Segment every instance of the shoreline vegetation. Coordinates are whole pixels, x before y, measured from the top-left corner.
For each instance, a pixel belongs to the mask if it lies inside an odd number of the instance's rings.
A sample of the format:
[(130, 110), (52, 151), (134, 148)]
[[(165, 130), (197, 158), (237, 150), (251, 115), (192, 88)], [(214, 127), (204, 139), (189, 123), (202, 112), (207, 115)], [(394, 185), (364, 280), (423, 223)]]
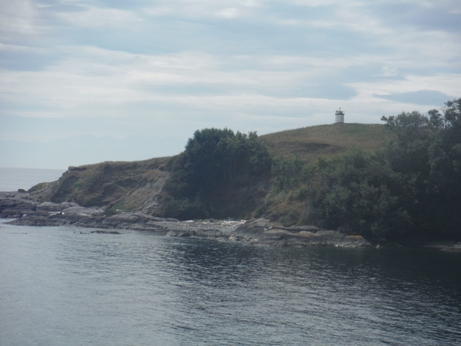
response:
[[(440, 110), (430, 110), (426, 115), (415, 112), (380, 118), (385, 124), (338, 124), (317, 126), (259, 136), (254, 132), (244, 134), (227, 129), (198, 129), (189, 140), (183, 152), (177, 156), (133, 162), (104, 162), (99, 164), (71, 167), (55, 182), (38, 184), (27, 191), (0, 193), (1, 218), (16, 218), (13, 224), (34, 225), (72, 225), (84, 227), (121, 229), (126, 228), (154, 230), (172, 236), (207, 236), (278, 246), (301, 246), (326, 245), (356, 247), (390, 243), (435, 244), (444, 249), (461, 249), (457, 242), (461, 239), (461, 99), (446, 102)], [(249, 220), (244, 222), (217, 221), (231, 218)], [(208, 221), (185, 222), (192, 219)]]

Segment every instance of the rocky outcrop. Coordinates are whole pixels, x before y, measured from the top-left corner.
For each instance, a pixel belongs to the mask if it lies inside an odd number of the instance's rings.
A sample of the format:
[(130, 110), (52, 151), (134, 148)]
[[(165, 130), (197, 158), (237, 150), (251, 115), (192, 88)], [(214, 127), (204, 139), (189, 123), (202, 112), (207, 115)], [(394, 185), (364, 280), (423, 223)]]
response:
[(246, 221), (180, 221), (173, 219), (155, 217), (142, 212), (122, 212), (110, 216), (104, 215), (105, 207), (84, 207), (72, 202), (63, 202), (59, 203), (47, 202), (41, 203), (31, 200), (29, 193), (0, 193), (0, 210), (2, 218), (15, 218), (11, 223), (16, 225), (39, 226), (72, 226), (98, 229), (90, 233), (117, 234), (117, 230), (126, 229), (151, 231), (173, 237), (202, 237), (223, 239), (255, 245), (284, 246), (294, 246), (298, 247), (313, 246), (360, 247), (370, 246), (369, 242), (359, 236), (349, 236), (337, 231), (322, 230), (314, 226), (284, 227), (265, 219), (257, 219)]
[(158, 158), (144, 161), (130, 162), (107, 162), (77, 167), (71, 167), (55, 182), (38, 184), (29, 190), (29, 199), (39, 203), (50, 202), (57, 204), (71, 202), (86, 207), (96, 206), (109, 208), (114, 212), (132, 210), (141, 210), (148, 214), (154, 213), (158, 208), (161, 202), (161, 193), (169, 175), (168, 171), (164, 168), (169, 158)]
[(236, 229), (230, 237), (231, 240), (242, 241), (263, 245), (280, 246), (293, 246), (297, 247), (314, 246), (329, 246), (354, 248), (371, 246), (371, 244), (361, 236), (355, 236), (347, 235), (338, 231), (330, 230), (322, 230), (315, 226), (302, 226), (284, 227), (265, 219), (257, 219), (246, 222)]
[(37, 203), (28, 199), (29, 195), (27, 192), (0, 192), (0, 218), (19, 218), (28, 213), (35, 212), (37, 209)]
[(454, 252), (461, 253), (461, 242), (451, 241), (446, 241), (442, 242), (434, 242), (429, 244), (425, 244), (425, 247), (428, 248), (435, 249), (446, 252)]
[(279, 224), (271, 222), (265, 219), (254, 219), (247, 221), (230, 221), (219, 223), (196, 222), (192, 223), (180, 223), (180, 225), (175, 225), (175, 229), (168, 232), (167, 236), (184, 237), (196, 236), (215, 237), (223, 237), (233, 241), (237, 241), (255, 245), (264, 245), (282, 247), (288, 246), (293, 247), (324, 246), (346, 247), (351, 248), (368, 247), (372, 245), (361, 236), (356, 236), (346, 235), (340, 232), (331, 230), (322, 230), (315, 226), (306, 226), (284, 227)]
[(34, 226), (70, 226), (90, 228), (117, 229), (128, 229), (156, 231), (162, 233), (167, 233), (159, 224), (159, 222), (176, 222), (174, 220), (152, 217), (141, 212), (131, 213), (121, 213), (106, 217), (103, 213), (105, 208), (93, 207), (84, 207), (72, 205), (72, 206), (58, 210), (59, 206), (65, 206), (65, 202), (52, 206), (48, 205), (46, 206), (54, 211), (37, 210), (29, 213), (23, 213), (21, 217), (14, 220), (10, 223), (17, 225)]
[(92, 231), (89, 233), (96, 234), (115, 234), (117, 235), (122, 234), (120, 232), (116, 231), (100, 230), (94, 230), (96, 231)]

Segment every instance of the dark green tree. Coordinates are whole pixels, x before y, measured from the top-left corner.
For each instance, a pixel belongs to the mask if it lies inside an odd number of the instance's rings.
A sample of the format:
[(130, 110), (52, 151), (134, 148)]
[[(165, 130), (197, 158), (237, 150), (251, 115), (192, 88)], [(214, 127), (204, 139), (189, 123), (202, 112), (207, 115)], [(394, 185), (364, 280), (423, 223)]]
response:
[(447, 102), (441, 113), (435, 110), (431, 112), (439, 119), (441, 129), (434, 138), (428, 149), (430, 176), (428, 193), (434, 206), (434, 214), (437, 215), (437, 224), (432, 225), (435, 228), (441, 229), (452, 237), (456, 238), (461, 236), (461, 111), (461, 98), (456, 100)]
[(285, 191), (293, 188), (297, 186), (304, 175), (305, 175), (303, 162), (298, 159), (295, 158), (291, 159), (278, 159), (274, 160), (272, 164), (271, 173), (275, 180), (276, 185), (279, 190), (283, 190)]
[(377, 239), (383, 237), (398, 239), (409, 237), (440, 239), (452, 238), (461, 239), (461, 99), (448, 102), (441, 111), (431, 109), (426, 116), (417, 112), (403, 113), (396, 116), (382, 117), (386, 129), (395, 133), (397, 139), (389, 144), (383, 149), (373, 154), (354, 151), (331, 161), (320, 160), (314, 178), (315, 183), (310, 195), (311, 219), (327, 227), (341, 227), (350, 232), (358, 233)]
[(393, 180), (399, 188), (395, 190), (395, 194), (399, 196), (401, 203), (407, 208), (412, 219), (414, 235), (436, 238), (445, 237), (461, 237), (461, 231), (459, 227), (461, 223), (461, 176), (460, 172), (461, 164), (461, 124), (460, 111), (461, 99), (447, 102), (441, 111), (431, 109), (426, 116), (416, 112), (403, 114), (396, 117), (383, 118), (386, 123), (386, 127), (398, 134), (398, 140), (388, 146), (385, 152), (387, 163), (391, 169)]
[[(188, 141), (184, 152), (172, 160), (170, 166), (171, 176), (165, 187), (171, 198), (166, 205), (172, 206), (166, 214), (177, 217), (182, 207), (191, 209), (199, 206), (205, 215), (213, 215), (218, 206), (216, 204), (216, 195), (221, 191), (247, 183), (253, 179), (270, 172), (271, 160), (263, 142), (261, 142), (255, 132), (251, 132), (247, 135), (239, 132), (235, 133), (229, 129), (220, 129), (210, 128), (202, 130), (197, 130)], [(186, 212), (187, 216), (196, 212)]]
[(399, 198), (391, 190), (389, 174), (381, 156), (369, 154), (359, 150), (352, 151), (331, 161), (320, 160), (314, 178), (317, 182), (310, 195), (311, 207), (311, 220), (323, 227), (336, 229), (341, 228), (347, 233), (360, 234), (367, 237), (377, 239), (384, 237), (398, 237), (407, 230), (412, 223), (406, 210), (400, 207)]

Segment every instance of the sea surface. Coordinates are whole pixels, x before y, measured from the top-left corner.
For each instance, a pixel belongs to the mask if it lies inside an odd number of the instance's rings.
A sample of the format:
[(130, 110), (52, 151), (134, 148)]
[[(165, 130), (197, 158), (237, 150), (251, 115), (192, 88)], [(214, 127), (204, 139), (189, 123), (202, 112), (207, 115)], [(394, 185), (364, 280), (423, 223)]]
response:
[(30, 227), (9, 225), (0, 220), (0, 346), (52, 345), (160, 345), (406, 345), (461, 345), (461, 254), (413, 248), (349, 249), (319, 247), (309, 248), (290, 248), (256, 247), (238, 243), (209, 239), (165, 237), (151, 232), (123, 230), (120, 234), (91, 234), (92, 229), (65, 227)]
[(16, 191), (19, 189), (23, 189), (28, 190), (33, 186), (39, 183), (44, 182), (51, 182), (59, 179), (65, 170), (53, 169), (45, 169), (23, 168), (10, 168), (0, 167), (0, 191)]
[(211, 239), (186, 239), (161, 236), (153, 233), (127, 230), (119, 234), (92, 234), (90, 229), (63, 227), (28, 227), (7, 225), (2, 223), (0, 231), (0, 345), (19, 345), (301, 345), (461, 345), (461, 254), (428, 250), (401, 248), (382, 249), (294, 248), (257, 247)]

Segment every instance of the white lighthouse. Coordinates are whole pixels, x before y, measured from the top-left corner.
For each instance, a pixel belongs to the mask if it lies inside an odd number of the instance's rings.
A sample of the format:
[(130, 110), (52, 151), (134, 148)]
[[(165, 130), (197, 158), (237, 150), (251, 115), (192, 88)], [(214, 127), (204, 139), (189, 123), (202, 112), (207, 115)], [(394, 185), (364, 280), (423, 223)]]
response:
[(345, 113), (341, 110), (341, 108), (335, 112), (335, 123), (344, 123), (344, 117)]

